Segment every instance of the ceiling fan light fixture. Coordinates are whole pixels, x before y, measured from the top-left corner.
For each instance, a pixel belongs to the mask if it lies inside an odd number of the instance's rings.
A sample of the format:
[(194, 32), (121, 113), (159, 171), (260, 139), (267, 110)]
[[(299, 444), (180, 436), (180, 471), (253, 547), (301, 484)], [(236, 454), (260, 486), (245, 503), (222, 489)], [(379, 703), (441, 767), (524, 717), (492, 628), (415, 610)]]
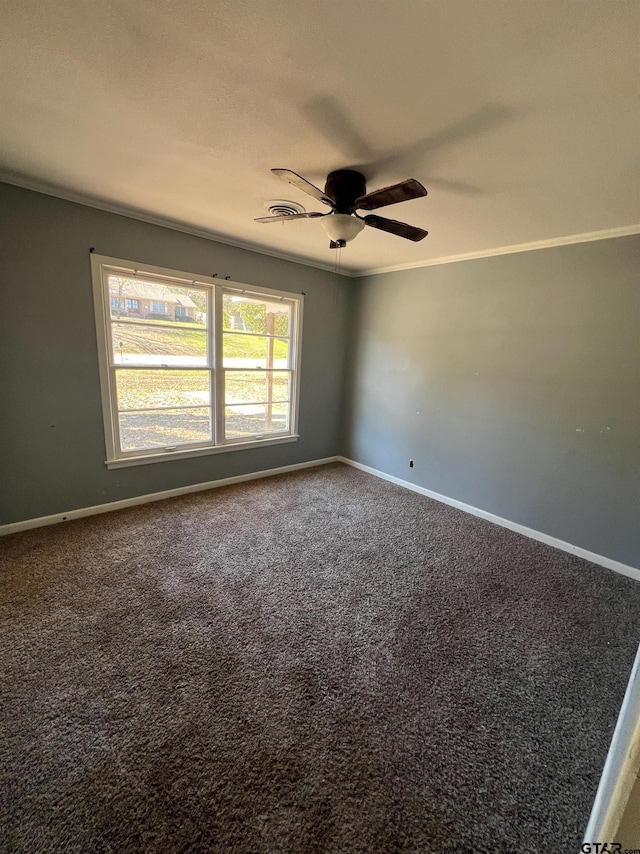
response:
[(354, 216), (348, 214), (334, 213), (322, 218), (321, 223), (328, 236), (332, 241), (343, 245), (355, 238), (365, 226), (365, 222)]

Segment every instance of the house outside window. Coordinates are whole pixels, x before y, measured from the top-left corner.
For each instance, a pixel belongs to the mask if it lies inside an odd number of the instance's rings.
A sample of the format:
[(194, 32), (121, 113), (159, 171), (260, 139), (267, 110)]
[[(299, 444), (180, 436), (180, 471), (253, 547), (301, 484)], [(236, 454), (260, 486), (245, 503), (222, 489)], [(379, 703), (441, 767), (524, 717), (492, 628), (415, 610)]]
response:
[(139, 303), (137, 299), (131, 299), (127, 298), (125, 301), (125, 305), (127, 310), (133, 310), (137, 311), (139, 308)]
[[(303, 297), (299, 294), (263, 289), (161, 268), (132, 269), (129, 263), (91, 254), (104, 419), (107, 466), (118, 467), (296, 440), (300, 350)], [(121, 315), (116, 297), (125, 291), (141, 310), (134, 318)], [(167, 319), (161, 325), (153, 321), (160, 305)]]
[(166, 314), (166, 304), (163, 302), (158, 302), (154, 301), (151, 305), (151, 312), (158, 314)]

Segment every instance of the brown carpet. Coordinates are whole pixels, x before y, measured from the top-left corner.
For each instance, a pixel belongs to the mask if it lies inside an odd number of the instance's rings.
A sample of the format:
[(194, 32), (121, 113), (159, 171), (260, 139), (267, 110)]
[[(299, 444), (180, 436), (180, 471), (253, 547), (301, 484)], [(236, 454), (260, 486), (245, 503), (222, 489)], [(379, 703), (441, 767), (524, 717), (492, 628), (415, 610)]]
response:
[(342, 465), (336, 464), (14, 535), (1, 542), (1, 584), (3, 752), (0, 770), (0, 848), (13, 852), (475, 852), (574, 852), (579, 847), (638, 642), (640, 584)]

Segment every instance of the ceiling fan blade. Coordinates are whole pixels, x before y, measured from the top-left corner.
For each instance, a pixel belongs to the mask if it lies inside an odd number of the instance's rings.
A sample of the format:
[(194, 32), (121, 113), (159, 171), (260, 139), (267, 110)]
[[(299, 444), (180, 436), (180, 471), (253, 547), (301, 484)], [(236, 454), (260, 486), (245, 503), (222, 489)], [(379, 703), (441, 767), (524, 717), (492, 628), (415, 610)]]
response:
[(465, 182), (453, 180), (430, 177), (426, 179), (429, 184), (446, 192), (458, 193), (467, 196), (479, 196), (484, 195), (484, 191), (478, 187)]
[(321, 94), (312, 97), (303, 107), (303, 113), (305, 117), (328, 142), (333, 148), (338, 148), (348, 162), (352, 165), (369, 161), (374, 157), (375, 153), (353, 122), (350, 111), (333, 97), (325, 94)]
[(354, 204), (356, 209), (367, 210), (374, 210), (389, 205), (416, 198), (422, 197), (427, 195), (427, 191), (421, 183), (414, 179), (409, 179), (402, 182), (367, 194), (357, 199)]
[(363, 218), (366, 225), (373, 227), (412, 241), (417, 242), (423, 239), (427, 236), (428, 232), (422, 229), (394, 220), (373, 215), (368, 215)]
[(333, 208), (334, 200), (321, 190), (293, 171), (285, 169), (275, 168), (271, 172), (309, 195), (326, 204)]
[(315, 218), (329, 215), (319, 212), (306, 212), (304, 213), (270, 216), (255, 218), (254, 221), (263, 223), (276, 222), (283, 222), (291, 220), (306, 218)]
[(425, 157), (431, 152), (447, 146), (463, 144), (468, 140), (502, 125), (512, 117), (512, 111), (506, 107), (487, 105), (454, 123), (408, 145), (388, 151), (369, 163), (368, 170), (369, 175), (391, 170), (414, 171), (420, 170), (421, 174)]

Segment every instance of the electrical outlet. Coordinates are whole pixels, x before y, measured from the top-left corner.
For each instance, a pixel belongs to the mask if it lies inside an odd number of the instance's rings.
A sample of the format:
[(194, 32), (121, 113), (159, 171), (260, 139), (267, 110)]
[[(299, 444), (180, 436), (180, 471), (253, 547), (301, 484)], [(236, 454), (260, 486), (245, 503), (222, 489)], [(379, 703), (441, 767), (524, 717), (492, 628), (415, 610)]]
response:
[(409, 467), (412, 468), (414, 467), (414, 462), (411, 458), (411, 460), (409, 460)]

